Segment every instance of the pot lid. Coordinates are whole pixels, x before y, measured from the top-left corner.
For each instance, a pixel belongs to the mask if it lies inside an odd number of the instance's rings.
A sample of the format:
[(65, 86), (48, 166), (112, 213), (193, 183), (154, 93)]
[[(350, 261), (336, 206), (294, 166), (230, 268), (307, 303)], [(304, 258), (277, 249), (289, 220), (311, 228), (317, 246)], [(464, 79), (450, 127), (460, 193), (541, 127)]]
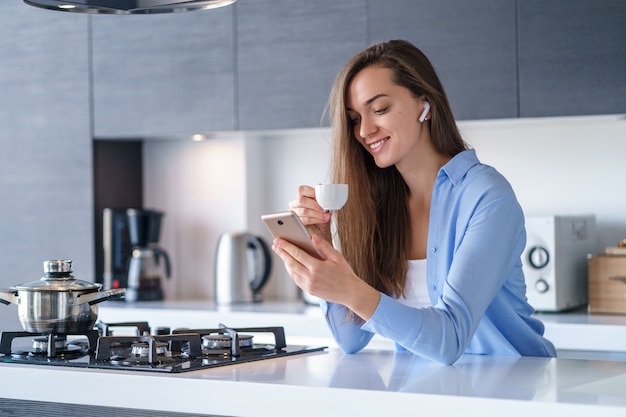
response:
[(26, 4), (37, 7), (52, 10), (82, 13), (99, 14), (146, 14), (179, 12), (210, 9), (225, 6), (233, 3), (237, 0), (23, 0)]
[(16, 290), (37, 291), (78, 291), (85, 292), (96, 291), (101, 288), (101, 284), (98, 284), (76, 279), (72, 274), (72, 260), (48, 260), (43, 263), (45, 275), (39, 280), (25, 284), (15, 286)]

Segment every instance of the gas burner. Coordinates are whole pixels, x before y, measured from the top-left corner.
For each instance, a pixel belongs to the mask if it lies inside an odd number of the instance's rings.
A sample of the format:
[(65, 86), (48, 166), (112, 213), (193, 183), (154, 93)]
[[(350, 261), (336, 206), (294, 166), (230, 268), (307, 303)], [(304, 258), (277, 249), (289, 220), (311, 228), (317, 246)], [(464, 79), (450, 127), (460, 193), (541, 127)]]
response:
[(157, 355), (151, 358), (150, 353), (152, 348), (149, 343), (142, 342), (132, 343), (129, 353), (112, 355), (109, 361), (110, 364), (121, 367), (138, 367), (172, 365), (180, 363), (183, 355), (172, 357), (171, 353), (168, 349), (168, 344), (163, 342), (155, 342), (154, 347)]
[(45, 346), (42, 350), (32, 349), (34, 350), (21, 350), (19, 349), (11, 352), (11, 356), (16, 359), (30, 358), (34, 360), (49, 359), (70, 360), (82, 357), (89, 353), (89, 349), (87, 339), (84, 340), (72, 342), (66, 345), (61, 349), (57, 348), (54, 356), (52, 357), (48, 356)]
[[(33, 338), (33, 353), (47, 352), (50, 341), (48, 337), (41, 336), (43, 337), (37, 337)], [(53, 336), (54, 346), (55, 350), (58, 352), (64, 351), (67, 347), (67, 338), (58, 336)]]
[[(131, 343), (131, 355), (134, 357), (148, 357), (150, 349), (149, 343), (143, 342)], [(167, 347), (168, 347), (167, 343), (163, 342), (155, 342), (155, 349), (157, 356), (165, 356), (168, 351)]]
[[(36, 337), (33, 340), (32, 350), (28, 352), (28, 356), (40, 356), (49, 357), (49, 351), (54, 350), (55, 354), (51, 357), (56, 357), (64, 359), (68, 359), (86, 355), (89, 351), (89, 346), (88, 339), (79, 339), (68, 342), (67, 336), (52, 335), (52, 337), (48, 336)], [(49, 349), (51, 340), (53, 338), (54, 349)]]
[(151, 335), (147, 334), (140, 336), (101, 336), (98, 340), (96, 351), (96, 360), (101, 361), (110, 361), (117, 364), (122, 363), (154, 364), (159, 363), (168, 358), (183, 360), (190, 357), (198, 357), (202, 355), (201, 342), (198, 334), (194, 333), (190, 334), (166, 335)]
[[(252, 336), (242, 333), (272, 333), (274, 337), (274, 343), (269, 349), (279, 351), (287, 347), (284, 332), (284, 328), (280, 327), (234, 328), (230, 328), (220, 323), (220, 327), (216, 329), (176, 329), (171, 333), (176, 334), (180, 332), (196, 333), (202, 336), (204, 349), (203, 351), (206, 355), (225, 354), (234, 357), (238, 357), (242, 354), (240, 350), (252, 349), (255, 345), (252, 344)], [(211, 347), (213, 341), (216, 341), (215, 347)]]
[[(85, 332), (68, 334), (45, 334), (25, 332), (3, 332), (0, 342), (0, 354), (9, 355), (16, 357), (21, 357), (28, 356), (35, 357), (69, 359), (85, 355), (94, 350), (99, 334), (97, 330), (93, 330)], [(31, 349), (21, 349), (17, 348), (13, 349), (13, 341), (30, 338), (32, 345)], [(70, 341), (68, 341), (68, 336), (84, 336)]]
[[(225, 334), (210, 334), (202, 336), (202, 340), (203, 348), (207, 350), (216, 350), (231, 349), (232, 343), (232, 336)], [(253, 345), (252, 341), (254, 336), (250, 335), (246, 335), (238, 334), (239, 346), (241, 348), (252, 347)]]

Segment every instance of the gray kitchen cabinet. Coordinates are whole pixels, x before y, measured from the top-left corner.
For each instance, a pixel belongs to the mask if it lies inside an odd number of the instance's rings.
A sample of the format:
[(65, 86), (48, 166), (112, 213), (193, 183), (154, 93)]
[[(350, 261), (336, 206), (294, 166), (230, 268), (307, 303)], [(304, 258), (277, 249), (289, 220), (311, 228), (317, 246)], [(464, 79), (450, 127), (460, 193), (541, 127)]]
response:
[(143, 16), (92, 16), (93, 127), (96, 138), (186, 135), (196, 132), (317, 127), (328, 123), (322, 117), (332, 81), (344, 62), (369, 43), (396, 38), (407, 39), (420, 47), (433, 62), (444, 85), (456, 116), (459, 120), (625, 112), (626, 34), (626, 3), (619, 0), (586, 1), (492, 0), (461, 1), (457, 0), (317, 0), (239, 0), (232, 6), (207, 11)]
[(519, 2), (519, 68), (520, 90), (520, 117), (626, 113), (626, 3), (622, 0), (559, 0), (555, 1), (525, 0)]
[(234, 8), (230, 6), (211, 10), (168, 14), (122, 16), (98, 15), (92, 16), (94, 132), (96, 138), (141, 137), (184, 135), (198, 132), (235, 130), (234, 31), (233, 26)]
[(367, 2), (363, 0), (319, 0), (313, 1), (295, 0), (237, 0), (237, 39), (238, 125), (240, 130), (315, 127), (326, 124), (322, 117), (332, 82), (339, 69), (352, 55), (367, 45)]
[(371, 42), (383, 41), (391, 39), (405, 39), (419, 47), (431, 60), (443, 84), (455, 115), (457, 119), (474, 119), (517, 117), (516, 42), (516, 0), (481, 0), (466, 2), (455, 0), (371, 0), (369, 8), (369, 29)]
[[(85, 280), (93, 280), (93, 211), (89, 79), (88, 16), (47, 11), (29, 6), (20, 1), (2, 1), (0, 5), (0, 151), (2, 158), (0, 169), (0, 288), (37, 280), (43, 274), (42, 262), (47, 259), (73, 259), (77, 276)], [(18, 316), (14, 306), (0, 308), (0, 328)]]

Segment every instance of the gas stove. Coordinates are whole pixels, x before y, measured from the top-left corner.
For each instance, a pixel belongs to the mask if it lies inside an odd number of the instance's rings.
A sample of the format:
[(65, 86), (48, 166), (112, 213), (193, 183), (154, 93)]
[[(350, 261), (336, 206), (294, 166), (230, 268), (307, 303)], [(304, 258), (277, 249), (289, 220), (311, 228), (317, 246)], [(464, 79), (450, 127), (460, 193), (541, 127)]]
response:
[[(9, 363), (121, 370), (177, 373), (320, 351), (327, 347), (287, 345), (283, 327), (257, 327), (233, 328), (220, 324), (217, 328), (195, 329), (182, 329), (156, 328), (151, 332), (148, 322), (103, 323), (99, 321), (93, 330), (78, 334), (44, 334), (24, 332), (3, 332), (0, 339), (0, 362)], [(271, 338), (270, 343), (254, 343), (254, 336)], [(131, 330), (130, 334), (118, 334), (120, 329)]]

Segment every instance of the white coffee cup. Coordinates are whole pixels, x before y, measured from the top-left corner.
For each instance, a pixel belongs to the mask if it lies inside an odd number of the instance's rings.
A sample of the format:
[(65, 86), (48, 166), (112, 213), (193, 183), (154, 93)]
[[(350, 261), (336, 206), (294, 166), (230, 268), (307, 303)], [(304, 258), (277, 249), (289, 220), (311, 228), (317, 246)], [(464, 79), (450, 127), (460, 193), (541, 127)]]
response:
[(342, 208), (346, 202), (348, 197), (348, 184), (318, 184), (315, 188), (315, 197), (319, 205), (326, 210), (338, 210)]

